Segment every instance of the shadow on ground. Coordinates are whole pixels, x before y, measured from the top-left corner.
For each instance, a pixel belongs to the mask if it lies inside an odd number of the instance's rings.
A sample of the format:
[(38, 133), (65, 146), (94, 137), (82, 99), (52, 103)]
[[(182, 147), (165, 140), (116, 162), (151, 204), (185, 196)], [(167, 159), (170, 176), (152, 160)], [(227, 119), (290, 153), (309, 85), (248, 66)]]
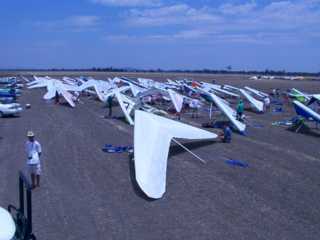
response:
[[(132, 182), (132, 187), (136, 195), (141, 198), (147, 201), (152, 202), (157, 200), (155, 199), (149, 198), (141, 189), (139, 185), (136, 180), (134, 162), (130, 156), (129, 155), (128, 165), (129, 165), (131, 184)], [(203, 147), (210, 145), (216, 144), (218, 142), (214, 141), (210, 140), (211, 141), (191, 142), (182, 144), (190, 150), (194, 150)], [(178, 145), (173, 145), (170, 149), (168, 158), (187, 152), (183, 148)]]
[(130, 177), (133, 189), (135, 194), (139, 197), (149, 202), (157, 201), (156, 200), (156, 199), (149, 198), (141, 189), (137, 181), (136, 182), (135, 169), (134, 162), (130, 156), (128, 162), (130, 173)]
[(296, 132), (297, 134), (301, 134), (317, 138), (320, 138), (320, 134), (317, 130), (309, 128), (308, 126), (303, 126), (297, 133), (296, 130), (297, 132), (297, 127), (290, 127), (286, 129), (287, 131)]
[[(210, 141), (192, 142), (187, 143), (183, 143), (184, 146), (190, 150), (194, 150), (200, 148), (210, 145), (216, 144), (219, 142), (211, 140)], [(187, 151), (180, 146), (178, 145), (174, 145), (170, 147), (169, 155), (168, 159), (169, 158), (173, 156), (177, 156), (178, 155), (186, 152)]]

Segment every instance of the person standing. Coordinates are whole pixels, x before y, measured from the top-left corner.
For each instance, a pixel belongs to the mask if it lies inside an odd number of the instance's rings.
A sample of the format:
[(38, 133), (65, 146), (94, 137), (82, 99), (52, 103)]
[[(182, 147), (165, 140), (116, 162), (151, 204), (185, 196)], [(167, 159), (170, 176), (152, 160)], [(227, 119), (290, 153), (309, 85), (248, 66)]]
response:
[(112, 117), (112, 113), (113, 101), (113, 97), (111, 96), (110, 95), (107, 99), (107, 106), (109, 110), (108, 115), (109, 118)]
[(242, 118), (244, 110), (244, 104), (242, 100), (243, 99), (240, 99), (238, 104), (237, 106), (237, 110), (236, 108), (237, 112), (237, 120), (242, 120)]
[(190, 103), (189, 106), (191, 108), (192, 112), (192, 118), (198, 118), (199, 116), (200, 101), (197, 99), (195, 99), (193, 98)]
[(271, 102), (269, 97), (265, 97), (263, 101), (264, 101), (264, 108), (265, 112), (269, 110), (270, 108), (270, 106)]
[(27, 166), (29, 173), (31, 177), (32, 184), (32, 188), (40, 187), (40, 181), (41, 169), (40, 158), (42, 151), (41, 146), (39, 142), (35, 140), (35, 136), (33, 132), (32, 131), (28, 131), (27, 135), (28, 139), (25, 145), (27, 156)]
[(58, 92), (59, 91), (56, 91), (55, 96), (55, 104), (59, 104), (60, 100), (60, 96)]

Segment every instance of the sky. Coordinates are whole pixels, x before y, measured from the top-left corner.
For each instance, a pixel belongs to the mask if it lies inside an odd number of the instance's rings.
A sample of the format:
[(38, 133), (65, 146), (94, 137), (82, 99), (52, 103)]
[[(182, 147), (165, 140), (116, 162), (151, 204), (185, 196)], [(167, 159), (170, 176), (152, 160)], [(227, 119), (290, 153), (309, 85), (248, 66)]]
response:
[(151, 69), (161, 68), (166, 69), (224, 69), (229, 65), (235, 70), (263, 70), (267, 69), (291, 71), (320, 72), (320, 0), (298, 0), (274, 1), (262, 0), (252, 1), (234, 0), (227, 1), (193, 0), (77, 0), (0, 0), (0, 68), (60, 68), (125, 67)]

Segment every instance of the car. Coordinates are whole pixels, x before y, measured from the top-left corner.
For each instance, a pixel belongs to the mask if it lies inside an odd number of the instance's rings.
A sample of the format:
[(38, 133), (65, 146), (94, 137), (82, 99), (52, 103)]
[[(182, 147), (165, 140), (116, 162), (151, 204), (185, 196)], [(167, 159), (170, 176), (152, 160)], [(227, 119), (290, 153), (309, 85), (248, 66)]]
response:
[(8, 104), (16, 102), (15, 101), (14, 97), (1, 97), (0, 95), (0, 104)]
[(21, 94), (21, 90), (16, 88), (0, 88), (0, 92), (1, 94), (4, 93), (8, 93), (14, 95), (14, 94), (18, 96), (22, 95)]
[(16, 103), (11, 103), (13, 104), (0, 104), (0, 117), (9, 116), (14, 116), (19, 115), (22, 111), (23, 110), (20, 104)]
[(8, 84), (4, 85), (4, 88), (8, 88), (11, 89), (9, 88), (22, 89), (24, 86), (24, 84), (12, 83), (13, 84)]

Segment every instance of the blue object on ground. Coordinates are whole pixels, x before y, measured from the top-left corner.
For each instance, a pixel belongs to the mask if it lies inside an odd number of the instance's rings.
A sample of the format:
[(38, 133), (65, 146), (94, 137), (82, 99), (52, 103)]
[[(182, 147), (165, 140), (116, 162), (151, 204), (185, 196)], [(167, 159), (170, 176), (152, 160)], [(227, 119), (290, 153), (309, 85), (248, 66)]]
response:
[(292, 120), (282, 120), (284, 121), (280, 121), (274, 122), (271, 124), (274, 126), (290, 126), (294, 123), (293, 122)]
[(274, 108), (272, 112), (275, 113), (280, 113), (284, 112), (282, 107), (277, 107), (275, 108)]
[(102, 150), (105, 152), (110, 153), (121, 153), (128, 152), (133, 150), (133, 147), (127, 146), (115, 146), (108, 144), (106, 144), (103, 148)]
[(225, 163), (227, 163), (229, 165), (236, 166), (244, 168), (247, 168), (249, 165), (246, 163), (240, 160), (235, 160), (229, 159), (231, 160), (226, 160)]

